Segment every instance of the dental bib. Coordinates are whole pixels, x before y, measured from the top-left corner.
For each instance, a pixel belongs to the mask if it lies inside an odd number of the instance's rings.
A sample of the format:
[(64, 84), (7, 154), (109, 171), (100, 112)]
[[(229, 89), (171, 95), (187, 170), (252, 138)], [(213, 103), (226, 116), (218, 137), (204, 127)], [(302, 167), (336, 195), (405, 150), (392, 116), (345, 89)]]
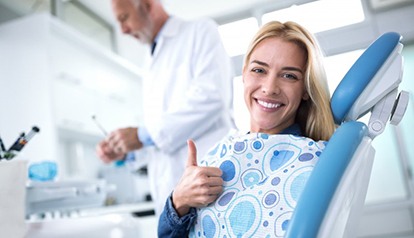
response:
[(222, 194), (214, 202), (203, 208), (197, 209), (197, 219), (190, 233), (190, 237), (223, 237), (227, 238), (234, 237), (283, 237), (299, 196), (320, 155), (325, 147), (326, 141), (316, 142), (308, 138), (289, 135), (272, 135), (257, 133), (240, 135), (233, 134), (228, 136), (219, 143), (203, 158), (199, 162), (199, 166), (206, 166), (219, 167), (223, 172), (222, 177), (224, 181)]

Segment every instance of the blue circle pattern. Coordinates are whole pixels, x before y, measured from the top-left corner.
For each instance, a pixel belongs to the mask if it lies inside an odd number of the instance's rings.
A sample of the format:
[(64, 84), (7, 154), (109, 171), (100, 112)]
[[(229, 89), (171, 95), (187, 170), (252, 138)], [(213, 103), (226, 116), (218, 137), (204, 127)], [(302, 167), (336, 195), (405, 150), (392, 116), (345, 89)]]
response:
[(224, 190), (217, 200), (208, 206), (197, 210), (198, 216), (189, 237), (283, 237), (285, 233), (296, 202), (309, 176), (314, 165), (317, 161), (325, 146), (323, 141), (316, 142), (308, 138), (288, 135), (271, 135), (254, 133), (240, 136), (229, 136), (212, 149), (204, 159), (206, 164), (215, 165), (223, 171)]
[(262, 181), (263, 175), (260, 170), (254, 169), (248, 169), (241, 175), (242, 183), (243, 187), (246, 188), (251, 187), (257, 184), (261, 181)]
[(257, 152), (262, 150), (264, 147), (263, 141), (261, 139), (257, 139), (255, 140), (251, 143), (251, 147), (253, 150), (253, 151)]
[(225, 213), (225, 217), (228, 218), (223, 221), (227, 226), (227, 230), (229, 237), (251, 237), (255, 234), (261, 223), (261, 219), (256, 219), (262, 217), (262, 209), (260, 203), (256, 197), (249, 195), (245, 195), (237, 198), (231, 203)]
[(303, 173), (302, 173), (295, 177), (292, 183), (290, 192), (292, 197), (294, 201), (297, 201), (299, 197), (301, 190), (295, 189), (298, 188), (304, 187), (304, 184), (305, 186), (307, 180), (311, 173), (312, 172), (308, 171)]
[(280, 196), (278, 192), (273, 190), (272, 190), (268, 192), (263, 196), (263, 200), (262, 203), (265, 208), (270, 208), (275, 206), (279, 203), (280, 199)]
[(247, 144), (246, 141), (239, 141), (235, 143), (234, 144), (234, 151), (236, 154), (240, 154), (244, 152), (247, 148)]
[(231, 200), (235, 194), (235, 192), (230, 192), (226, 193), (223, 197), (222, 195), (218, 201), (218, 203), (220, 206), (224, 206), (228, 204)]
[(270, 205), (275, 203), (277, 199), (277, 196), (274, 194), (269, 194), (265, 199), (265, 201), (266, 205)]
[(227, 151), (227, 148), (225, 144), (223, 144), (222, 146), (221, 155), (220, 153), (220, 158), (222, 158), (226, 155)]
[(234, 179), (235, 173), (235, 166), (232, 161), (226, 160), (228, 161), (224, 161), (219, 167), (223, 172), (222, 178), (225, 182), (232, 181), (230, 180)]
[(216, 232), (216, 229), (215, 224), (213, 220), (210, 216), (205, 216), (202, 221), (203, 223), (204, 231), (203, 233), (205, 237), (209, 238), (213, 238)]
[[(230, 225), (232, 229), (234, 234), (238, 237), (242, 237), (252, 226), (255, 219), (256, 213), (255, 209), (252, 203), (245, 201), (241, 201), (243, 202), (240, 202), (235, 206), (233, 211), (231, 212), (229, 217)], [(250, 219), (240, 219), (240, 217), (243, 217), (244, 213), (245, 212), (251, 213), (250, 214)]]
[(293, 213), (292, 211), (288, 211), (278, 216), (275, 220), (274, 225), (274, 229), (272, 233), (274, 234), (274, 237), (284, 237), (285, 232), (287, 231), (287, 227), (289, 222), (289, 220)]
[[(231, 189), (226, 189), (216, 201), (214, 204), (214, 207), (215, 211), (220, 212), (224, 212), (227, 210), (228, 206), (233, 200), (236, 196), (238, 194), (239, 190), (234, 188), (229, 188)], [(218, 215), (220, 214), (219, 212)]]
[(281, 179), (279, 177), (274, 177), (276, 178), (273, 178), (271, 183), (274, 187), (275, 186), (280, 183)]
[(300, 155), (298, 159), (301, 161), (308, 161), (312, 159), (313, 159), (314, 155), (311, 153), (304, 153)]
[(275, 150), (273, 153), (273, 155), (270, 162), (270, 167), (273, 172), (281, 167), (288, 161), (293, 157), (294, 153), (293, 151), (287, 151), (285, 150), (281, 151)]
[[(229, 187), (238, 182), (239, 178), (239, 173), (246, 169), (240, 169), (240, 162), (237, 157), (236, 157), (229, 155), (224, 158), (220, 161), (217, 163), (220, 163), (218, 167), (222, 170), (223, 174), (222, 173), (223, 185), (225, 187)], [(208, 162), (205, 163), (208, 164)]]

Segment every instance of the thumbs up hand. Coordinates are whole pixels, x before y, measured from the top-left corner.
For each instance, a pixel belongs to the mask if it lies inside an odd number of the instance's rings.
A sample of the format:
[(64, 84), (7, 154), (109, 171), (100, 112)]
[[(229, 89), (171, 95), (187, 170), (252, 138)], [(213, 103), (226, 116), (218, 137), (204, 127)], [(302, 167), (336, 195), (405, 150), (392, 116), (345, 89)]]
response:
[(202, 207), (207, 205), (217, 199), (218, 195), (222, 192), (223, 188), (222, 187), (223, 181), (221, 177), (223, 172), (219, 168), (213, 167), (203, 167), (197, 166), (197, 152), (195, 144), (192, 140), (187, 140), (188, 148), (188, 156), (186, 168), (183, 175), (174, 190), (172, 195), (173, 205), (180, 217), (188, 213), (191, 207)]
[(195, 141), (189, 140), (187, 141), (188, 149), (188, 156), (187, 163), (186, 167), (197, 166), (197, 151), (196, 146), (194, 142)]

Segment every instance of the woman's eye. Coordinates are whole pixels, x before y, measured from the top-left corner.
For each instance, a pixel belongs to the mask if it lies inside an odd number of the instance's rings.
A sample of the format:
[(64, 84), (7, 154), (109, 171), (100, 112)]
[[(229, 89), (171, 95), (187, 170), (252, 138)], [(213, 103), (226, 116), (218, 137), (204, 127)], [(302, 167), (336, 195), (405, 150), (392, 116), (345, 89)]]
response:
[(263, 69), (259, 68), (254, 68), (250, 71), (257, 73), (264, 73), (265, 71)]
[(283, 75), (284, 78), (293, 79), (298, 79), (298, 77), (296, 75), (287, 73)]

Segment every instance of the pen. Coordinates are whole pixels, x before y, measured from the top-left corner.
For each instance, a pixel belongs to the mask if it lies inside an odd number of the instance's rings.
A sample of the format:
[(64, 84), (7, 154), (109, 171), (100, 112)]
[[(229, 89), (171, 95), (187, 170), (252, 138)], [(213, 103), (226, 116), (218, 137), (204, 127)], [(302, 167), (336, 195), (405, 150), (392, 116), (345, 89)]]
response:
[(92, 115), (92, 119), (102, 132), (104, 134), (105, 138), (108, 134), (107, 132), (97, 120), (95, 115)]
[[(108, 133), (107, 132), (97, 120), (95, 115), (92, 115), (92, 119), (102, 132), (105, 137), (107, 137)], [(123, 158), (121, 160), (115, 161), (115, 165), (116, 164), (119, 166), (123, 164), (123, 162), (124, 164), (127, 157), (127, 154), (125, 154)]]

